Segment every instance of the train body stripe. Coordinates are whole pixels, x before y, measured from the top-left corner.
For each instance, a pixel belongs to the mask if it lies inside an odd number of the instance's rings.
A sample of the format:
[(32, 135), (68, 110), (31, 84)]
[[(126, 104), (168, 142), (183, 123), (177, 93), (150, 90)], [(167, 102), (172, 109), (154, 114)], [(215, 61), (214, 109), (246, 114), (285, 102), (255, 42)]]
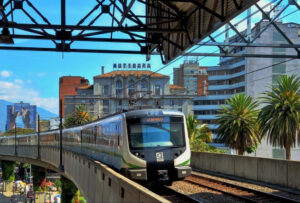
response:
[(83, 147), (89, 150), (92, 150), (102, 153), (109, 155), (110, 155), (122, 158), (122, 162), (131, 168), (139, 169), (144, 168), (139, 166), (138, 166), (134, 164), (127, 162), (121, 154), (109, 151), (98, 149), (91, 149), (87, 147)]
[(179, 166), (184, 166), (189, 164), (190, 163), (190, 159), (188, 159), (188, 160), (178, 165)]
[(132, 168), (139, 169), (144, 168), (139, 166), (138, 166), (131, 163), (126, 162), (123, 156), (122, 159), (123, 163)]

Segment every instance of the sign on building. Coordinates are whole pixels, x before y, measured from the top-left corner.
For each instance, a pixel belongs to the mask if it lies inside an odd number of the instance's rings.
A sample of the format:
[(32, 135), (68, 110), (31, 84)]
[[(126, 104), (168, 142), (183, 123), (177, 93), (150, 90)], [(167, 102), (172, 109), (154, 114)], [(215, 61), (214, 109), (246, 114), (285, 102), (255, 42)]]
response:
[(7, 113), (6, 130), (12, 129), (16, 126), (17, 128), (36, 129), (36, 117), (37, 113), (36, 106), (34, 105), (30, 105), (29, 103), (25, 103), (21, 102), (22, 103), (16, 103), (13, 105), (7, 105)]

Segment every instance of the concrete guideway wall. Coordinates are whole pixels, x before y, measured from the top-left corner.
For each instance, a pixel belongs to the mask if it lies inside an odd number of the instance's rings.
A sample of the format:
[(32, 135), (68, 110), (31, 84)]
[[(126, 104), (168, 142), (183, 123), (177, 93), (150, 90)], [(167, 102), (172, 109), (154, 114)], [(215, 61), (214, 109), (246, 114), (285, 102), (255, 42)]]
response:
[(202, 152), (192, 152), (191, 161), (191, 165), (193, 169), (200, 169), (239, 177), (257, 181), (261, 181), (267, 183), (275, 184), (296, 189), (300, 189), (300, 161), (290, 161), (275, 159), (264, 158), (244, 156), (223, 154), (210, 153)]
[[(105, 165), (99, 162), (69, 151), (63, 151), (63, 158), (64, 172), (61, 174), (70, 179), (80, 190), (88, 203), (99, 202), (135, 202), (139, 203), (154, 202), (169, 202), (169, 201), (159, 196), (140, 185), (126, 178)], [(41, 158), (37, 159), (37, 146), (18, 146), (16, 156), (14, 146), (0, 146), (0, 159), (5, 160), (28, 162), (36, 165), (58, 171), (59, 163), (59, 149), (51, 147), (41, 147), (40, 150)]]

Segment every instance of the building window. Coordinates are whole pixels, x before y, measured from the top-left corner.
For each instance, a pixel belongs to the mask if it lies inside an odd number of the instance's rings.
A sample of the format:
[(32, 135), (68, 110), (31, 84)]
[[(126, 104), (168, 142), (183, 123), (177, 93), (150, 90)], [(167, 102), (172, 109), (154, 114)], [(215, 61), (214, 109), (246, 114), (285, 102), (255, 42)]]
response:
[(280, 76), (282, 75), (272, 75), (272, 84), (273, 84), (277, 83), (280, 79)]
[(273, 148), (272, 151), (272, 158), (277, 159), (285, 159), (286, 158), (285, 155), (285, 149), (279, 148)]
[(109, 100), (103, 100), (103, 113), (107, 114), (108, 112), (109, 114)]
[(130, 80), (128, 84), (128, 94), (129, 96), (133, 94), (135, 91), (135, 82), (132, 80)]
[(109, 86), (108, 85), (104, 85), (103, 88), (103, 95), (108, 95), (109, 93), (108, 94), (109, 90)]
[(109, 106), (109, 100), (103, 100), (103, 106)]
[(147, 91), (147, 81), (146, 80), (142, 80), (141, 85), (142, 92), (143, 91)]
[(272, 59), (273, 64), (279, 64), (277, 65), (273, 65), (272, 69), (272, 73), (275, 74), (281, 74), (286, 73), (286, 64), (282, 63), (283, 61), (284, 63), (284, 59), (277, 58), (273, 58), (275, 59)]
[(285, 41), (285, 39), (281, 33), (274, 31), (273, 34), (273, 41)]
[(116, 95), (117, 97), (121, 97), (122, 95), (122, 83), (119, 79), (116, 83)]
[(155, 95), (157, 96), (161, 95), (161, 88), (160, 84), (155, 84)]
[(119, 100), (118, 103), (119, 106), (122, 106), (122, 100)]
[(281, 53), (285, 53), (286, 51), (286, 49), (284, 48), (272, 48), (272, 52), (274, 53), (278, 53), (276, 54)]

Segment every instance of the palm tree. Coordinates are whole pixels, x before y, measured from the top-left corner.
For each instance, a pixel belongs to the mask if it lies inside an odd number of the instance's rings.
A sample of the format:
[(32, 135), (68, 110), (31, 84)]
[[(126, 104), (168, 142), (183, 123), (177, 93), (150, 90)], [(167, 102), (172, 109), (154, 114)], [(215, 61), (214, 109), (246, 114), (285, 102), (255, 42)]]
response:
[(212, 134), (210, 129), (208, 125), (206, 124), (204, 124), (200, 125), (195, 116), (190, 114), (187, 117), (187, 124), (188, 132), (190, 140), (190, 143), (193, 143), (198, 140), (201, 140), (205, 142), (211, 142), (212, 140)]
[(83, 105), (79, 105), (79, 106), (75, 108), (74, 112), (67, 117), (64, 123), (65, 128), (66, 127), (69, 127), (83, 124), (87, 123), (93, 120), (91, 116), (85, 111), (85, 107)]
[(217, 138), (219, 140), (229, 147), (237, 150), (239, 155), (243, 155), (247, 148), (257, 145), (260, 141), (260, 135), (259, 127), (257, 123), (257, 118), (259, 111), (257, 110), (258, 104), (253, 98), (244, 94), (238, 94), (225, 101), (228, 105), (222, 105), (219, 111), (218, 119), (216, 121), (217, 124), (219, 124)]
[[(300, 129), (299, 120), (300, 122), (300, 78), (293, 75), (291, 76), (281, 76), (280, 78), (271, 89), (271, 91), (267, 91), (263, 93), (262, 102), (265, 106), (261, 110), (259, 114), (259, 121), (262, 134), (267, 136), (268, 142), (275, 146), (284, 147), (286, 152), (286, 159), (290, 160), (291, 156), (290, 149), (295, 146), (296, 142), (297, 133), (299, 135)], [(300, 143), (300, 136), (298, 137), (298, 143)]]

